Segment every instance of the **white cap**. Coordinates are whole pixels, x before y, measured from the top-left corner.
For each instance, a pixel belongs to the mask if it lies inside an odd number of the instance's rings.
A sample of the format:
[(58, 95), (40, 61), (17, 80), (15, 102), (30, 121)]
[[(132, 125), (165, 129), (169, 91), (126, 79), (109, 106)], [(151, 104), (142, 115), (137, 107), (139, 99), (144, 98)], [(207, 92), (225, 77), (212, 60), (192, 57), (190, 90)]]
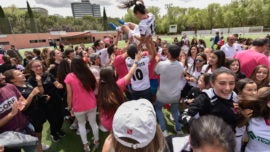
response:
[[(121, 105), (117, 110), (114, 116), (113, 121), (113, 134), (116, 140), (124, 146), (129, 147), (135, 149), (146, 147), (154, 138), (156, 133), (156, 129), (157, 123), (156, 118), (156, 114), (154, 109), (152, 103), (145, 99), (138, 99), (140, 100), (135, 100), (126, 102)], [(121, 139), (123, 137), (132, 139), (138, 142), (137, 144), (130, 143)]]

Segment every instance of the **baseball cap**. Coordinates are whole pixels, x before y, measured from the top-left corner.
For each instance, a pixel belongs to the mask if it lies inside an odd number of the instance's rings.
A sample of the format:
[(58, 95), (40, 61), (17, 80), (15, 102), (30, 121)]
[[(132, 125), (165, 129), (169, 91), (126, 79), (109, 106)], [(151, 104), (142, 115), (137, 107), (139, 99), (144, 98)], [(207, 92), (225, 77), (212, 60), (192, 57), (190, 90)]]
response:
[[(146, 147), (154, 138), (156, 133), (156, 128), (157, 124), (156, 119), (156, 114), (154, 109), (152, 103), (145, 99), (140, 99), (138, 100), (134, 100), (123, 103), (117, 110), (114, 116), (113, 121), (113, 133), (114, 137), (118, 142), (124, 146), (135, 149)], [(136, 141), (139, 143), (131, 143), (124, 140), (121, 138), (128, 138)]]

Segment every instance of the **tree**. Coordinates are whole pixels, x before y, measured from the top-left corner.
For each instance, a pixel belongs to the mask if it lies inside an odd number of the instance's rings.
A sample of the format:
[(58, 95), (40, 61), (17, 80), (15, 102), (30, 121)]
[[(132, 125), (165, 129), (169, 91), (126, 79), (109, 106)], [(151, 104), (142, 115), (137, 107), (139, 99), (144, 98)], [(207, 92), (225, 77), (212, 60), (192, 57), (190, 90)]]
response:
[(108, 22), (105, 8), (104, 6), (103, 11), (103, 30), (106, 31), (108, 30)]
[(27, 0), (27, 9), (30, 20), (30, 29), (32, 33), (37, 33), (38, 32), (37, 27), (35, 22), (33, 13), (31, 8)]
[(12, 32), (11, 27), (9, 21), (4, 12), (1, 6), (0, 7), (0, 32), (3, 34), (11, 34)]

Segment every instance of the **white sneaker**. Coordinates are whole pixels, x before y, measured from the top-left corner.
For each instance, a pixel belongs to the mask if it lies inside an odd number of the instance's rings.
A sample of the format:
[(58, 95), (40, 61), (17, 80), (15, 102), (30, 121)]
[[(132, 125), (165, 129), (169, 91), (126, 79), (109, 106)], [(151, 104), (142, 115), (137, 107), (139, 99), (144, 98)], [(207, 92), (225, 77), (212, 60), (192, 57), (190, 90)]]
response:
[(42, 151), (47, 151), (50, 147), (50, 146), (42, 143)]
[(170, 116), (170, 120), (173, 121), (174, 121), (174, 119), (171, 113)]
[(167, 130), (164, 130), (163, 132), (163, 136), (166, 137), (168, 136), (168, 134)]
[(78, 124), (76, 123), (72, 123), (70, 127), (69, 126), (70, 130), (74, 130), (78, 129)]
[(99, 129), (103, 132), (108, 132), (108, 131), (104, 126), (100, 124), (99, 127)]
[[(76, 134), (76, 135), (80, 135), (79, 129), (77, 129)], [(86, 129), (87, 134), (91, 131), (88, 129)]]
[(84, 151), (87, 152), (91, 152), (91, 150), (89, 146), (85, 147), (84, 146)]

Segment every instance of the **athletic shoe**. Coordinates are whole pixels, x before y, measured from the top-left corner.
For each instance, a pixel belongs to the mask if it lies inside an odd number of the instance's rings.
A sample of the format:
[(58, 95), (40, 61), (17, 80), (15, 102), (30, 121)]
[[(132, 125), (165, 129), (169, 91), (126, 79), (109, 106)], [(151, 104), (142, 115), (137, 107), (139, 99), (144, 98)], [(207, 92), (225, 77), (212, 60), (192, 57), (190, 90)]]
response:
[(93, 151), (92, 149), (93, 152), (98, 149), (99, 145), (99, 141), (94, 141), (93, 145), (94, 143)]
[(118, 22), (122, 25), (126, 24), (125, 23), (124, 20), (120, 19), (118, 19)]
[(64, 137), (65, 136), (66, 136), (65, 132), (64, 132), (61, 130), (57, 133), (60, 138)]
[(76, 123), (72, 123), (70, 127), (69, 126), (70, 130), (74, 130), (78, 129), (78, 124)]
[(108, 26), (113, 30), (117, 30), (117, 26), (113, 23), (108, 23)]
[(86, 152), (90, 152), (91, 150), (89, 146), (87, 145), (88, 146), (84, 147), (84, 151)]
[(51, 147), (49, 145), (43, 144), (42, 145), (42, 151), (46, 151)]
[(168, 134), (167, 130), (164, 130), (163, 132), (163, 136), (166, 137), (168, 136)]
[(51, 133), (51, 139), (53, 142), (57, 142), (60, 141), (60, 137), (57, 135), (52, 135)]
[(100, 124), (99, 127), (99, 129), (103, 132), (108, 132), (108, 131), (104, 126)]
[(170, 114), (170, 117), (169, 117), (171, 121), (174, 121), (174, 119), (172, 114)]

